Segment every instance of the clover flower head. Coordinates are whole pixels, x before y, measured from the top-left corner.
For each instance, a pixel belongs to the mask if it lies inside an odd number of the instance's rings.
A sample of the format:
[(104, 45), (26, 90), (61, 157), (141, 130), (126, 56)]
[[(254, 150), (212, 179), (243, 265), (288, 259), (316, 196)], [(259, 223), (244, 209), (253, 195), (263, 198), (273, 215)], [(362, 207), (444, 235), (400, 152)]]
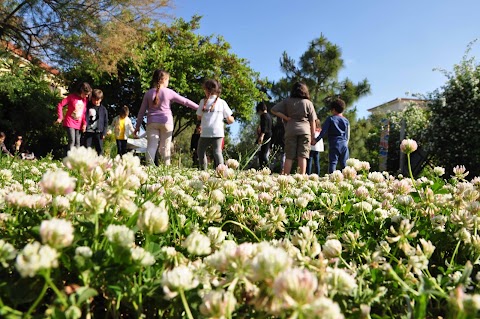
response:
[(105, 236), (107, 237), (108, 241), (112, 243), (121, 247), (128, 248), (134, 246), (134, 232), (124, 225), (109, 225), (105, 231)]
[(56, 249), (50, 247), (46, 245), (42, 245), (38, 242), (34, 242), (26, 245), (22, 251), (17, 255), (16, 262), (15, 266), (17, 270), (23, 278), (28, 277), (33, 277), (40, 271), (58, 267), (58, 258), (59, 254)]
[(203, 301), (199, 308), (200, 312), (205, 316), (209, 318), (230, 318), (235, 308), (237, 301), (233, 294), (231, 292), (212, 290), (203, 297)]
[(339, 268), (332, 268), (328, 267), (327, 270), (326, 281), (328, 285), (329, 289), (336, 290), (339, 294), (346, 295), (352, 295), (357, 287), (356, 279), (349, 274), (343, 269)]
[(43, 192), (48, 194), (55, 195), (65, 195), (70, 193), (74, 190), (75, 186), (75, 179), (71, 177), (66, 171), (60, 170), (54, 171), (47, 171), (43, 176), (39, 184), (39, 185)]
[(292, 261), (287, 252), (283, 249), (274, 247), (267, 243), (261, 243), (258, 247), (259, 251), (252, 261), (253, 275), (254, 280), (264, 280), (268, 279), (271, 280), (275, 278), (280, 272), (290, 267)]
[(445, 168), (437, 166), (438, 167), (434, 167), (433, 171), (436, 176), (440, 176), (439, 177), (444, 175), (445, 173)]
[(240, 165), (240, 164), (237, 160), (233, 159), (229, 159), (226, 161), (226, 165), (230, 168), (233, 169), (237, 169)]
[(40, 235), (42, 239), (42, 243), (46, 244), (52, 247), (57, 249), (67, 247), (71, 245), (73, 241), (74, 237), (74, 229), (71, 222), (62, 219), (52, 218), (54, 219), (42, 221), (40, 228)]
[(0, 264), (5, 268), (9, 267), (8, 266), (8, 261), (14, 259), (16, 256), (16, 251), (13, 245), (10, 244), (6, 242), (2, 239), (0, 239)]
[(411, 139), (405, 139), (401, 142), (400, 147), (401, 152), (405, 153), (406, 154), (410, 154), (416, 151), (418, 147), (417, 143), (415, 140)]
[(275, 279), (273, 283), (273, 291), (276, 297), (281, 300), (282, 308), (287, 309), (298, 308), (311, 303), (315, 298), (315, 294), (318, 287), (318, 280), (316, 276), (306, 269), (296, 268), (291, 269), (287, 269), (281, 272)]
[(458, 165), (453, 168), (453, 172), (455, 177), (460, 179), (464, 179), (469, 173), (469, 171), (466, 171), (466, 169), (464, 165)]
[(91, 171), (98, 166), (98, 159), (99, 157), (95, 149), (91, 148), (87, 148), (83, 147), (74, 147), (69, 150), (66, 157), (64, 158), (63, 162), (66, 167), (70, 169), (75, 170), (83, 174)]
[(168, 228), (169, 222), (169, 217), (164, 200), (156, 207), (152, 202), (148, 201), (143, 204), (142, 210), (139, 214), (137, 221), (137, 225), (139, 229), (148, 233), (153, 234), (161, 233), (165, 232)]
[(141, 247), (136, 246), (131, 248), (130, 249), (131, 257), (133, 261), (139, 264), (144, 267), (153, 265), (155, 263), (155, 259), (153, 255), (149, 252), (145, 250)]
[(211, 243), (210, 238), (196, 231), (194, 231), (185, 239), (182, 245), (189, 253), (193, 255), (200, 256), (207, 255), (211, 253)]
[(184, 291), (193, 289), (198, 286), (199, 282), (195, 277), (193, 272), (191, 268), (185, 265), (180, 265), (172, 269), (164, 271), (162, 275), (161, 283), (164, 287), (163, 288), (167, 298), (173, 298), (177, 295), (180, 290)]
[(93, 253), (90, 247), (86, 246), (80, 246), (75, 249), (75, 255), (78, 256), (82, 257), (87, 259), (92, 257), (93, 255)]
[(340, 241), (336, 239), (330, 239), (328, 240), (327, 240), (323, 246), (323, 247), (322, 251), (325, 257), (329, 259), (338, 257), (341, 255), (342, 251), (342, 245)]
[(313, 301), (310, 307), (306, 312), (304, 318), (320, 319), (345, 319), (338, 304), (332, 300), (328, 298), (324, 297), (319, 297)]

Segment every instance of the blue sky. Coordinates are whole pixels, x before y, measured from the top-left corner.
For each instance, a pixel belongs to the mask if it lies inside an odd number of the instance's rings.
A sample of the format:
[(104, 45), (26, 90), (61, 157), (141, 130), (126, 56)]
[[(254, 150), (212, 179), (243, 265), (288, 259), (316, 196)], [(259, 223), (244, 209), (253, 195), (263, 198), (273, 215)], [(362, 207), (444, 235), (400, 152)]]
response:
[[(207, 35), (214, 34), (222, 35), (232, 46), (231, 51), (240, 57), (248, 60), (252, 69), (271, 80), (277, 80), (283, 76), (279, 66), (279, 59), (284, 51), (297, 60), (307, 49), (309, 42), (323, 34), (328, 40), (341, 48), (345, 66), (340, 75), (340, 79), (347, 77), (356, 83), (366, 77), (371, 85), (371, 95), (362, 98), (355, 104), (360, 118), (368, 116), (367, 109), (399, 97), (410, 97), (405, 92), (425, 94), (441, 87), (446, 81), (445, 75), (433, 68), (441, 68), (451, 71), (454, 64), (460, 62), (466, 50), (468, 43), (480, 37), (480, 0), (399, 0), (395, 1), (377, 0), (339, 0), (335, 1), (309, 0), (246, 0), (242, 1), (224, 0), (175, 0), (175, 8), (169, 11), (174, 16), (188, 20), (195, 14), (203, 16), (199, 33)], [(471, 55), (479, 57), (480, 53), (480, 40), (473, 47)]]

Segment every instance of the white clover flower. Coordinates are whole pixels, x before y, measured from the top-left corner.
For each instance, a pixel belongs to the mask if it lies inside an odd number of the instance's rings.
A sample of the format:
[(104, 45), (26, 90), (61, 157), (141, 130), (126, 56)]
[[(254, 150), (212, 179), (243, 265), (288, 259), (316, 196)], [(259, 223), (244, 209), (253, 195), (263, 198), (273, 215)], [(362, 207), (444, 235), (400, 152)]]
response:
[(39, 184), (39, 185), (43, 192), (48, 194), (55, 195), (65, 195), (71, 193), (75, 188), (75, 179), (70, 176), (66, 171), (60, 170), (55, 171), (49, 171), (44, 174)]
[(344, 180), (344, 177), (341, 171), (337, 170), (333, 172), (329, 175), (329, 180), (334, 183), (338, 183)]
[(23, 278), (28, 277), (34, 277), (39, 271), (58, 267), (58, 258), (59, 254), (56, 249), (49, 247), (51, 246), (42, 245), (38, 242), (34, 242), (26, 245), (20, 254), (19, 253), (16, 259), (16, 266), (15, 264), (17, 270)]
[(93, 255), (93, 253), (90, 247), (86, 246), (80, 246), (75, 249), (75, 255), (78, 256), (85, 258), (91, 258)]
[(410, 154), (417, 150), (418, 146), (416, 141), (411, 139), (405, 139), (401, 142), (400, 147), (401, 152), (405, 153), (406, 154)]
[(433, 171), (436, 176), (440, 176), (439, 177), (444, 175), (445, 173), (445, 168), (441, 167), (437, 167), (439, 166), (435, 167), (434, 167)]
[(345, 295), (353, 295), (354, 291), (357, 287), (357, 284), (354, 278), (344, 270), (339, 268), (333, 268), (327, 267), (326, 281), (329, 289), (334, 290), (340, 294)]
[(322, 251), (325, 257), (329, 259), (338, 257), (341, 255), (342, 251), (342, 245), (340, 241), (336, 239), (330, 239), (328, 240), (327, 240), (323, 246), (323, 247)]
[(95, 189), (88, 192), (84, 195), (84, 201), (85, 207), (89, 209), (93, 214), (103, 214), (105, 210), (105, 208), (107, 204), (107, 200), (104, 193), (96, 191)]
[(225, 194), (219, 189), (216, 189), (211, 192), (210, 196), (212, 203), (217, 203), (219, 204), (224, 202), (226, 197), (225, 198)]
[(232, 293), (227, 291), (216, 291), (214, 290), (207, 293), (202, 299), (202, 303), (199, 308), (201, 314), (209, 318), (230, 318), (235, 308), (237, 303), (236, 299)]
[(64, 158), (63, 162), (66, 167), (70, 169), (75, 170), (83, 174), (91, 171), (98, 166), (99, 158), (97, 153), (95, 149), (91, 148), (79, 147), (73, 147), (68, 151), (67, 155), (68, 156)]
[(121, 247), (128, 248), (134, 246), (134, 232), (124, 225), (109, 225), (105, 232), (105, 236), (107, 237), (108, 241), (112, 243)]
[(16, 251), (13, 245), (10, 244), (6, 242), (2, 239), (0, 239), (0, 262), (4, 268), (8, 268), (8, 261), (14, 259), (16, 256)]
[(183, 247), (186, 248), (189, 253), (193, 255), (200, 256), (207, 255), (211, 253), (211, 245), (210, 238), (198, 232), (192, 232), (184, 241), (182, 244)]
[(58, 249), (70, 246), (72, 244), (74, 237), (74, 229), (71, 222), (61, 219), (54, 218), (50, 220), (45, 220), (41, 222), (40, 229), (40, 235), (42, 239), (42, 243), (50, 246), (54, 248)]
[(226, 161), (226, 165), (230, 168), (233, 169), (237, 169), (240, 165), (238, 161), (234, 159), (229, 159)]
[(308, 205), (309, 201), (306, 197), (302, 196), (295, 198), (295, 204), (297, 207), (304, 208)]
[(208, 227), (208, 236), (211, 242), (214, 247), (218, 247), (225, 241), (227, 233), (220, 228), (218, 227)]
[(361, 212), (365, 212), (367, 213), (372, 211), (373, 210), (373, 206), (369, 203), (365, 201), (361, 201), (361, 202), (356, 203), (353, 205), (353, 209), (356, 211)]
[(0, 172), (0, 180), (9, 181), (11, 181), (13, 177), (13, 173), (8, 169), (1, 169)]
[(378, 172), (370, 172), (368, 175), (368, 179), (373, 182), (376, 183), (381, 183), (385, 181), (385, 178), (382, 173)]
[(67, 197), (59, 195), (59, 196), (54, 197), (52, 201), (52, 205), (61, 211), (67, 211), (70, 207), (70, 201)]
[(145, 267), (153, 265), (156, 261), (153, 255), (149, 252), (140, 247), (137, 246), (135, 247), (130, 248), (131, 257), (133, 261), (140, 264), (140, 265)]
[(137, 222), (137, 227), (141, 230), (153, 234), (161, 233), (165, 232), (168, 228), (169, 222), (168, 224), (169, 218), (168, 211), (165, 205), (165, 201), (162, 201), (157, 207), (152, 203), (148, 201), (143, 204), (142, 210), (139, 214)]
[(464, 165), (457, 165), (457, 166), (453, 168), (453, 172), (456, 178), (463, 179), (469, 174), (469, 171), (466, 171), (466, 169)]
[(347, 158), (346, 164), (348, 167), (352, 167), (353, 168), (357, 171), (359, 171), (361, 168), (361, 161), (357, 159), (353, 158), (349, 158), (348, 160)]
[(345, 319), (340, 309), (339, 305), (335, 302), (328, 298), (320, 297), (313, 301), (309, 308), (307, 309), (304, 317), (314, 319)]
[(286, 269), (290, 267), (293, 261), (288, 254), (284, 249), (278, 248), (272, 246), (268, 243), (261, 243), (258, 247), (259, 251), (252, 261), (253, 279), (258, 280), (274, 279), (281, 272)]
[(189, 267), (184, 265), (181, 265), (176, 267), (171, 270), (166, 270), (162, 275), (161, 283), (164, 287), (163, 288), (167, 298), (173, 298), (177, 295), (178, 291), (183, 290), (183, 291), (190, 290), (198, 286), (199, 282), (195, 277), (192, 271)]
[(346, 166), (342, 171), (343, 177), (348, 180), (353, 180), (355, 179), (357, 175), (357, 171), (354, 167)]
[(273, 283), (273, 290), (275, 297), (281, 299), (282, 308), (287, 309), (298, 308), (302, 306), (310, 304), (315, 298), (315, 294), (318, 287), (318, 280), (316, 276), (306, 269), (294, 268), (292, 269), (287, 269), (279, 274), (275, 279)]

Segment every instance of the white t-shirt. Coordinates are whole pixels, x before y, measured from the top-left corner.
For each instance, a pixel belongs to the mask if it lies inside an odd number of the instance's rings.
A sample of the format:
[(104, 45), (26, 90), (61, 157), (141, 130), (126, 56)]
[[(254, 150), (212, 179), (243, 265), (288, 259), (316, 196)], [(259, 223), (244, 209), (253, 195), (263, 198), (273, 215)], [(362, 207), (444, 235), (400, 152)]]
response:
[[(323, 139), (320, 139), (315, 145), (311, 145), (311, 150), (314, 151), (323, 152), (324, 150), (324, 146)], [(315, 138), (319, 136), (320, 132), (316, 131), (315, 132)]]
[(232, 110), (230, 109), (228, 105), (223, 99), (219, 98), (215, 104), (213, 111), (210, 110), (212, 105), (216, 98), (215, 94), (208, 99), (206, 103), (206, 111), (203, 111), (205, 100), (206, 99), (202, 99), (199, 104), (199, 108), (197, 109), (196, 114), (201, 117), (201, 125), (202, 129), (201, 133), (201, 137), (211, 138), (216, 137), (224, 137), (224, 124), (223, 120), (227, 118), (233, 114)]

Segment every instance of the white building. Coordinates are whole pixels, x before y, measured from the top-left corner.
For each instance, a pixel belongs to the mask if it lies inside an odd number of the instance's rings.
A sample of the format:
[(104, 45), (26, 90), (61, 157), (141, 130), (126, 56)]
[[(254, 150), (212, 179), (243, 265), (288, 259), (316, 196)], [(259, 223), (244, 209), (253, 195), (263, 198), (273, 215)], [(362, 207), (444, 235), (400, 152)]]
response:
[(367, 110), (373, 114), (385, 114), (389, 112), (396, 112), (404, 110), (407, 106), (414, 104), (418, 105), (419, 106), (426, 106), (426, 100), (409, 98), (397, 98), (390, 101), (374, 107)]

